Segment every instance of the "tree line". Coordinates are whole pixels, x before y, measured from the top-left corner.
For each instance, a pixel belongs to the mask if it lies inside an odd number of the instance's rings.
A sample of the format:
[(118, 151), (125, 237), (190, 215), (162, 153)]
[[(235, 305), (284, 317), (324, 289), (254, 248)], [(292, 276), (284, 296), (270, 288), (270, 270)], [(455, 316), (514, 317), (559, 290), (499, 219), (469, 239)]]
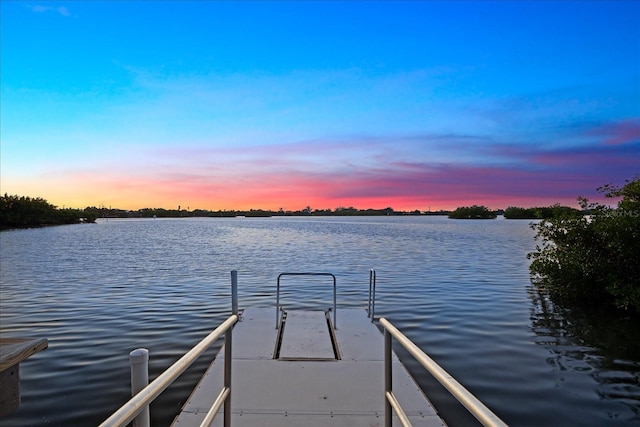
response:
[[(97, 218), (170, 218), (193, 217), (262, 217), (285, 216), (358, 216), (421, 215), (421, 211), (396, 211), (390, 207), (382, 209), (357, 209), (353, 207), (339, 207), (334, 210), (328, 209), (312, 209), (308, 206), (303, 209), (294, 211), (254, 209), (244, 210), (223, 210), (181, 209), (180, 205), (177, 209), (151, 208), (145, 208), (134, 210), (91, 206), (84, 209), (59, 208), (40, 197), (34, 198), (26, 196), (12, 195), (5, 194), (0, 199), (0, 229), (39, 227), (44, 226), (95, 222)], [(442, 211), (433, 214), (447, 214)]]
[[(286, 210), (282, 209), (276, 210), (255, 209), (243, 210), (212, 210), (196, 209), (192, 210), (179, 208), (177, 209), (151, 208), (145, 208), (137, 210), (129, 210), (115, 209), (103, 207), (87, 207), (84, 211), (92, 214), (100, 218), (154, 218), (207, 217), (264, 217), (287, 216), (376, 216), (407, 215), (422, 215), (423, 213), (418, 210), (410, 211), (397, 211), (390, 207), (382, 209), (357, 209), (353, 207), (338, 207), (334, 209), (313, 209), (308, 206), (306, 208), (298, 210)], [(436, 214), (446, 215), (446, 212), (439, 212)]]
[(554, 217), (569, 212), (580, 212), (575, 209), (564, 206), (556, 205), (549, 207), (527, 208), (510, 207), (505, 210), (491, 210), (484, 206), (460, 207), (453, 211), (440, 210), (435, 212), (407, 211), (397, 211), (390, 207), (382, 209), (359, 209), (352, 207), (338, 207), (334, 209), (313, 209), (309, 206), (299, 210), (285, 210), (281, 208), (277, 210), (251, 209), (247, 210), (225, 210), (183, 209), (179, 205), (177, 209), (145, 208), (134, 210), (91, 206), (84, 209), (61, 209), (41, 198), (34, 198), (23, 196), (6, 194), (0, 198), (0, 229), (32, 227), (89, 222), (94, 222), (98, 218), (170, 218), (193, 217), (266, 217), (289, 216), (386, 216), (409, 215), (447, 215), (451, 218), (460, 219), (491, 219), (500, 214), (509, 219), (538, 219)]
[(503, 215), (505, 219), (544, 219), (557, 217), (567, 215), (583, 215), (587, 211), (582, 211), (571, 207), (556, 204), (546, 207), (535, 207), (531, 208), (513, 207), (509, 207), (504, 210), (492, 210), (483, 205), (476, 205), (459, 207), (448, 214), (448, 218), (459, 219), (495, 219), (499, 215)]
[(73, 224), (83, 222), (95, 222), (96, 216), (90, 214), (82, 210), (65, 208), (61, 209), (41, 198), (33, 198), (24, 196), (10, 195), (5, 193), (0, 199), (0, 229), (16, 228), (35, 227), (54, 225)]

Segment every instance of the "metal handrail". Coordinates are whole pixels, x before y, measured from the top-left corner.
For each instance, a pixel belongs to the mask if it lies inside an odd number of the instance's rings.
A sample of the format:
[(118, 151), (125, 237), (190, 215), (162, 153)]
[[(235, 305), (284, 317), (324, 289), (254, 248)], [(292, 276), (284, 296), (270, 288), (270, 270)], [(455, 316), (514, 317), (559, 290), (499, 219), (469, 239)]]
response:
[(368, 308), (367, 312), (373, 323), (374, 320), (375, 312), (376, 278), (376, 271), (371, 268), (369, 278), (369, 291)]
[[(199, 343), (177, 361), (152, 382), (132, 398), (102, 423), (99, 427), (123, 426), (127, 425), (170, 385), (203, 353), (221, 336), (225, 333), (225, 386), (216, 400), (217, 408), (213, 416), (224, 402), (225, 406), (225, 415), (224, 426), (230, 426), (230, 389), (231, 343), (232, 327), (238, 320), (238, 314), (233, 314)], [(227, 376), (227, 362), (229, 365), (228, 370), (229, 376)], [(223, 395), (221, 403), (219, 401)]]
[(426, 354), (414, 343), (384, 318), (380, 318), (380, 324), (384, 327), (385, 349), (385, 425), (391, 427), (391, 408), (396, 409), (403, 426), (411, 425), (398, 403), (392, 391), (391, 348), (391, 340), (392, 336), (432, 375), (477, 419), (483, 426), (500, 427), (507, 427), (505, 423), (478, 399)]
[(282, 276), (328, 276), (332, 277), (333, 281), (333, 317), (334, 315), (333, 324), (334, 328), (337, 329), (336, 312), (337, 305), (336, 288), (336, 278), (334, 274), (330, 273), (322, 273), (304, 272), (302, 273), (282, 273), (278, 275), (277, 280), (277, 288), (276, 311), (276, 330), (278, 327), (279, 319), (280, 303), (279, 305), (280, 297), (280, 280)]

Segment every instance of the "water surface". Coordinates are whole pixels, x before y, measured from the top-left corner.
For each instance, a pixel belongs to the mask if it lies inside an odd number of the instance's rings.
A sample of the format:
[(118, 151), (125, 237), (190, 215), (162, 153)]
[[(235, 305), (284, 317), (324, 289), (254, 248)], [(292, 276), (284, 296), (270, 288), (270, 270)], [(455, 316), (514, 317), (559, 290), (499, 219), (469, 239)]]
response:
[[(95, 224), (0, 232), (0, 323), (2, 336), (47, 337), (50, 347), (21, 363), (22, 407), (2, 420), (2, 426), (53, 425), (58, 426), (88, 426), (100, 423), (129, 398), (128, 352), (141, 346), (150, 349), (150, 378), (154, 378), (224, 320), (230, 311), (229, 270), (238, 269), (240, 307), (274, 306), (276, 278), (280, 272), (317, 271), (333, 272), (338, 278), (338, 307), (366, 307), (369, 268), (377, 270), (378, 296), (375, 314), (387, 317), (509, 424), (525, 426), (640, 425), (640, 334), (633, 319), (613, 319), (602, 313), (569, 311), (555, 305), (531, 289), (526, 254), (534, 249), (533, 232), (526, 221), (458, 221), (440, 217), (319, 218), (100, 220)], [(152, 424), (168, 426), (217, 350), (212, 349), (152, 405)], [(283, 302), (290, 307), (306, 308), (331, 305), (331, 287), (320, 282), (295, 282), (283, 282)], [(410, 359), (408, 365), (450, 425), (467, 425), (468, 419)]]

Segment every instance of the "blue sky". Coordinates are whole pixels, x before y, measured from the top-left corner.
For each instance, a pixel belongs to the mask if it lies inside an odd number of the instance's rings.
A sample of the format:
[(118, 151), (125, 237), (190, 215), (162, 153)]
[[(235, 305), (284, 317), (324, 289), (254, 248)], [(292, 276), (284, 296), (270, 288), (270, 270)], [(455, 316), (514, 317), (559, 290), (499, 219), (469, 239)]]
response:
[(465, 204), (485, 204), (493, 208), (575, 202), (577, 195), (594, 196), (596, 187), (610, 182), (620, 184), (640, 173), (640, 2), (586, 1), (317, 2), (125, 1), (103, 2), (10, 1), (1, 3), (1, 192), (42, 197), (55, 204), (79, 207), (104, 204), (124, 208), (188, 206), (207, 209), (278, 208), (393, 207), (397, 209), (453, 208)]

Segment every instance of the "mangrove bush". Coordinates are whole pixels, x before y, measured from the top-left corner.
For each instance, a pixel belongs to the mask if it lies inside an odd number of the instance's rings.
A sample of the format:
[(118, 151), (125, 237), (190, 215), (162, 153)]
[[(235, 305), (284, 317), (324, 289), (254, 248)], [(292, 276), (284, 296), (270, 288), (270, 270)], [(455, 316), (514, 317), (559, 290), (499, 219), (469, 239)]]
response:
[(0, 229), (35, 227), (54, 225), (71, 224), (78, 223), (82, 221), (91, 222), (95, 221), (95, 216), (76, 209), (60, 209), (41, 198), (34, 198), (23, 196), (5, 194), (0, 199)]
[(484, 206), (473, 205), (469, 207), (459, 207), (453, 211), (448, 215), (449, 218), (458, 219), (494, 219), (497, 217), (497, 213)]
[(581, 206), (591, 214), (585, 216), (568, 213), (562, 216), (545, 219), (531, 226), (536, 232), (536, 239), (542, 243), (528, 256), (532, 261), (530, 268), (533, 284), (549, 292), (550, 296), (560, 300), (592, 304), (613, 304), (621, 308), (640, 312), (640, 178), (636, 177), (621, 188), (609, 185), (597, 189), (608, 198), (620, 198), (616, 208), (600, 204), (590, 204), (586, 198), (579, 198)]

